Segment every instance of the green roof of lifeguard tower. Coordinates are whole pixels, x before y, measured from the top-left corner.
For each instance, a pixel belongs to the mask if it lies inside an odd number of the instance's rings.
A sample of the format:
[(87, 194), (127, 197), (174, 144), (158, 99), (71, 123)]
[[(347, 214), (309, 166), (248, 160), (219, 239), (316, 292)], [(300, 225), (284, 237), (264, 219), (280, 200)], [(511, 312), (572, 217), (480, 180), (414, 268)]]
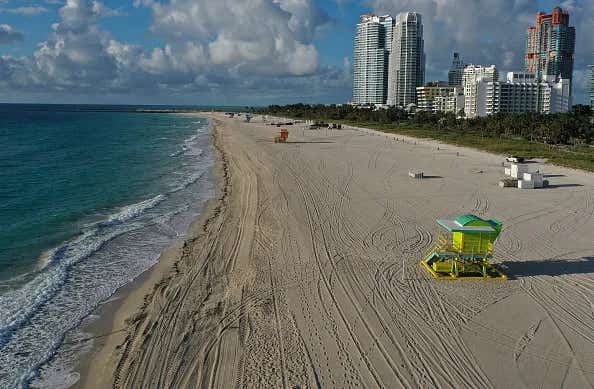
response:
[(450, 232), (483, 233), (499, 233), (501, 230), (502, 223), (494, 219), (488, 220), (483, 219), (475, 215), (469, 214), (458, 216), (455, 220), (437, 220), (438, 224)]
[(476, 216), (471, 214), (466, 214), (456, 218), (455, 221), (462, 226), (465, 226), (470, 223), (474, 221), (483, 221), (483, 220)]

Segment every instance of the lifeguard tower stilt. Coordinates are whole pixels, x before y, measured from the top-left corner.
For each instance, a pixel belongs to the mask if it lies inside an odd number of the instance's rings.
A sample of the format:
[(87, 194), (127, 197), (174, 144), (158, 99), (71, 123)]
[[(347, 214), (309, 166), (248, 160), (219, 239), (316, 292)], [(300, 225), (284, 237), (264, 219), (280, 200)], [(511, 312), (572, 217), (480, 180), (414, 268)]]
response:
[(495, 242), (502, 229), (502, 223), (496, 220), (485, 220), (473, 215), (469, 214), (458, 217), (454, 220), (436, 220), (439, 226), (447, 231), (448, 235), (440, 235), (437, 243), (427, 254), (421, 263), (436, 279), (481, 279), (506, 280), (507, 276), (490, 264), (492, 257)]

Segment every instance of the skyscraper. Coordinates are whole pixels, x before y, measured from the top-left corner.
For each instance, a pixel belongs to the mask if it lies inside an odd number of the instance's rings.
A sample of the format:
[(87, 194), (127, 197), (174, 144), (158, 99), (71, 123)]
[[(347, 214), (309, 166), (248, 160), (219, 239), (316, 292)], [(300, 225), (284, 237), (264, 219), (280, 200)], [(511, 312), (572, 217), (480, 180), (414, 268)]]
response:
[(560, 7), (556, 7), (551, 14), (539, 12), (536, 17), (536, 25), (528, 28), (527, 34), (525, 64), (525, 70), (535, 74), (539, 77), (544, 76), (554, 76), (558, 78), (572, 80), (575, 45), (575, 28), (569, 26), (569, 14), (563, 11)]
[(391, 45), (394, 21), (392, 17), (388, 15), (381, 16), (371, 15), (363, 15), (360, 22), (357, 26), (354, 48), (354, 70), (353, 103), (358, 104), (386, 104), (388, 85), (388, 64)]
[(462, 86), (463, 77), (465, 65), (462, 60), (458, 52), (453, 52), (453, 59), (452, 64), (448, 73), (448, 84), (451, 86)]
[(388, 105), (406, 107), (410, 104), (416, 104), (416, 88), (423, 85), (425, 73), (425, 60), (422, 18), (420, 14), (412, 12), (397, 14), (393, 35), (392, 48), (389, 60), (388, 97)]

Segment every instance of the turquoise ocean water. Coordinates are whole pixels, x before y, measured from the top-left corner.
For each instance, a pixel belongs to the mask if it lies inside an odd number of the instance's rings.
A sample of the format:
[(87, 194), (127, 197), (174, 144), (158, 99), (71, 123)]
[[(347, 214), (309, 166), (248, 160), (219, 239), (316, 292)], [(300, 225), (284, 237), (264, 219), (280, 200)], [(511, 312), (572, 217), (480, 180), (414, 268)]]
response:
[(81, 349), (69, 346), (85, 335), (73, 331), (98, 304), (111, 296), (117, 288), (129, 282), (156, 262), (161, 251), (183, 237), (190, 223), (197, 217), (204, 202), (214, 195), (211, 129), (207, 120), (195, 116), (134, 112), (135, 107), (107, 107), (0, 105), (0, 387), (66, 387), (78, 378), (70, 371)]

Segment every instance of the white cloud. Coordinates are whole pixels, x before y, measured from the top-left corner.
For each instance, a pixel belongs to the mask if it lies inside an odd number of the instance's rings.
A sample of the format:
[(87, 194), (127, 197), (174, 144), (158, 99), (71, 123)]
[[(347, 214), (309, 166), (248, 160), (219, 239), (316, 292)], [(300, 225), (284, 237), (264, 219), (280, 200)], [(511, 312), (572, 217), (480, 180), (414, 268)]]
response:
[(205, 48), (212, 64), (227, 67), (233, 67), (236, 72), (246, 75), (267, 73), (272, 76), (314, 75), (318, 67), (318, 53), (312, 41), (317, 32), (328, 20), (327, 15), (318, 8), (312, 0), (248, 0), (240, 2), (232, 0), (173, 0), (164, 4), (145, 0), (135, 2), (151, 7), (154, 17), (151, 30), (173, 41), (192, 42)]
[(352, 80), (353, 74), (353, 67), (350, 58), (346, 57), (344, 58), (343, 59), (343, 70), (345, 78), (348, 79)]
[(314, 38), (316, 34), (329, 20), (328, 16), (313, 4), (312, 0), (276, 0), (275, 3), (279, 5), (281, 9), (287, 12), (291, 15), (288, 25), (290, 30), (295, 34), (296, 39), (302, 42), (311, 42)]
[(114, 9), (112, 9), (106, 6), (102, 3), (97, 1), (93, 1), (92, 4), (93, 13), (101, 17), (107, 17), (120, 16), (122, 15), (121, 11)]
[(0, 58), (0, 89), (9, 90), (11, 85), (15, 90), (49, 93), (61, 92), (103, 95), (110, 93), (136, 94), (152, 96), (170, 93), (209, 96), (228, 101), (244, 96), (251, 99), (269, 97), (291, 99), (298, 95), (287, 91), (304, 89), (303, 96), (328, 95), (329, 87), (348, 97), (350, 88), (349, 78), (339, 69), (319, 66), (318, 51), (311, 41), (329, 18), (310, 0), (248, 0), (241, 2), (230, 0), (173, 0), (159, 4), (150, 0), (136, 0), (135, 6), (149, 6), (153, 14), (152, 32), (167, 41), (163, 46), (150, 49), (121, 42), (99, 26), (101, 18), (112, 16), (113, 12), (97, 1), (81, 0), (67, 0), (59, 12), (60, 20), (52, 26), (52, 32), (31, 57), (14, 58), (7, 56)]
[(21, 7), (11, 8), (0, 8), (0, 13), (5, 13), (25, 15), (36, 15), (47, 12), (49, 11), (44, 7), (42, 6), (19, 6)]
[(14, 42), (23, 40), (23, 34), (15, 30), (12, 26), (5, 24), (0, 24), (0, 45), (5, 44), (13, 43)]

